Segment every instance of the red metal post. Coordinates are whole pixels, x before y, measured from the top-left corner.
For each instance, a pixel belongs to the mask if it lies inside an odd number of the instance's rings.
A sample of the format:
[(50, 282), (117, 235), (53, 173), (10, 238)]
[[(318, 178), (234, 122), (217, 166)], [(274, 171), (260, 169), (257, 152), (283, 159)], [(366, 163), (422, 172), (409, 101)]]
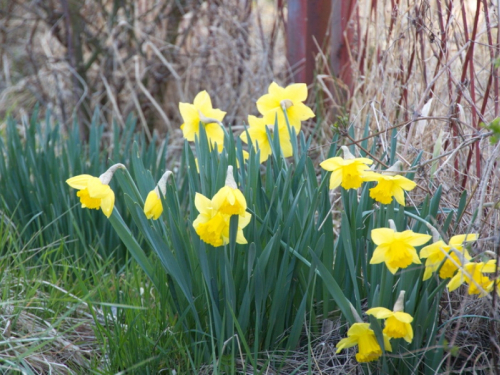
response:
[(315, 61), (315, 57), (319, 52), (317, 45), (324, 48), (329, 40), (329, 22), (332, 11), (332, 0), (288, 0), (288, 17), (286, 33), (287, 37), (287, 57), (290, 64), (295, 82), (304, 82), (308, 84), (312, 83), (314, 77)]
[(355, 0), (332, 0), (331, 40), (331, 63), (332, 73), (347, 85), (350, 91), (353, 89), (351, 62), (351, 55), (355, 55), (358, 49), (358, 45), (354, 43), (355, 27), (357, 27), (354, 10), (355, 4)]

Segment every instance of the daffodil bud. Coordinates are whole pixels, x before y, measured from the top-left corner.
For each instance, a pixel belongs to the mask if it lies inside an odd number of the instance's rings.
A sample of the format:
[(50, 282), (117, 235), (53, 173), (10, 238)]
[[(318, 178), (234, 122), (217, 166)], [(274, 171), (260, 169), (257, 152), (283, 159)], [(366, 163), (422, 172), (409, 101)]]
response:
[(147, 218), (157, 220), (161, 215), (163, 208), (160, 196), (160, 191), (163, 196), (167, 195), (166, 194), (166, 185), (168, 177), (172, 175), (171, 171), (167, 170), (162, 176), (158, 182), (154, 190), (150, 191), (146, 199), (144, 207), (144, 212)]
[(126, 169), (126, 168), (123, 164), (119, 163), (112, 165), (105, 173), (104, 173), (99, 176), (101, 183), (108, 186), (113, 176), (117, 169)]
[(403, 312), (404, 310), (404, 300), (405, 292), (403, 289), (400, 293), (398, 298), (394, 306), (393, 311), (396, 312)]

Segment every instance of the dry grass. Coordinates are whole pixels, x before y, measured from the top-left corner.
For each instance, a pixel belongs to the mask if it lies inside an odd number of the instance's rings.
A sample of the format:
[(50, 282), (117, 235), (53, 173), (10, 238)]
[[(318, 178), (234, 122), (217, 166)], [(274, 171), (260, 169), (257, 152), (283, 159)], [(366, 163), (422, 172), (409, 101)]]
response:
[[(5, 296), (2, 301), (0, 327), (1, 332), (0, 353), (1, 358), (0, 369), (2, 373), (64, 374), (75, 374), (90, 371), (92, 362), (98, 358), (96, 351), (99, 347), (94, 332), (94, 319), (87, 304), (58, 286), (45, 281), (38, 281), (10, 278), (6, 271), (3, 275), (2, 283), (4, 291), (8, 288), (9, 297)], [(63, 303), (64, 307), (55, 311), (47, 305), (48, 301), (52, 301), (50, 294), (44, 291), (45, 288), (55, 289), (72, 302)], [(33, 288), (36, 284), (40, 290), (33, 294)]]
[[(249, 113), (255, 112), (254, 103), (275, 77), (283, 77), (286, 71), (281, 21), (273, 16), (275, 9), (272, 3), (261, 1), (254, 4), (250, 1), (236, 2), (229, 0), (210, 3), (167, 1), (160, 3), (154, 0), (126, 1), (118, 11), (114, 10), (112, 1), (100, 0), (82, 2), (81, 9), (65, 9), (66, 0), (56, 4), (31, 3), (24, 0), (14, 0), (0, 10), (0, 53), (3, 57), (3, 84), (0, 88), (0, 115), (29, 111), (36, 101), (52, 107), (61, 122), (67, 124), (76, 116), (83, 121), (96, 106), (100, 106), (108, 123), (114, 118), (120, 125), (131, 112), (138, 114), (141, 125), (149, 133), (156, 130), (163, 134), (168, 130), (176, 135), (182, 122), (178, 110), (178, 101), (191, 102), (197, 92), (205, 89), (211, 94), (215, 106), (227, 110), (226, 123), (241, 124)], [(76, 11), (82, 16), (81, 21), (65, 29), (66, 18), (72, 17)], [(69, 49), (67, 38), (73, 33)]]

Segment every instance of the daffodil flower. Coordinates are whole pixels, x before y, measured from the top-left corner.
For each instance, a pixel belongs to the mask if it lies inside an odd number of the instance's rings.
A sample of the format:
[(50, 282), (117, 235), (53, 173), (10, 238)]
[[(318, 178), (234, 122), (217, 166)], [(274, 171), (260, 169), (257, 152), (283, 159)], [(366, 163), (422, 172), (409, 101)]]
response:
[(208, 243), (215, 247), (218, 247), (229, 243), (230, 219), (232, 215), (238, 215), (238, 225), (236, 239), (236, 243), (243, 244), (247, 243), (242, 230), (248, 225), (251, 219), (251, 214), (246, 211), (246, 201), (244, 197), (238, 189), (234, 179), (232, 166), (229, 166), (226, 178), (226, 185), (217, 192), (211, 200), (199, 193), (196, 193), (195, 200), (195, 205), (199, 213), (193, 224), (196, 232), (204, 242)]
[(370, 197), (383, 204), (391, 204), (393, 196), (399, 204), (403, 206), (405, 205), (404, 191), (411, 191), (416, 187), (416, 183), (403, 176), (398, 175), (398, 169), (401, 162), (398, 161), (390, 168), (386, 170), (381, 174), (372, 172), (368, 172), (363, 175), (363, 181), (376, 181), (377, 185), (373, 188), (370, 189)]
[(200, 122), (204, 125), (208, 140), (212, 146), (216, 143), (218, 147), (219, 152), (223, 149), (224, 143), (224, 133), (221, 122), (227, 112), (212, 108), (211, 98), (205, 90), (196, 95), (193, 104), (187, 103), (179, 103), (179, 109), (184, 122), (181, 126), (184, 138), (190, 141), (194, 141), (197, 134), (199, 137), (199, 130)]
[(373, 229), (371, 232), (372, 241), (377, 245), (369, 264), (378, 264), (384, 262), (391, 273), (395, 274), (399, 268), (403, 269), (407, 267), (412, 263), (421, 264), (421, 262), (414, 247), (423, 245), (431, 239), (430, 235), (415, 233), (411, 230), (407, 230), (402, 232), (397, 232), (393, 221), (389, 220), (391, 228), (383, 228)]
[[(252, 141), (253, 146), (256, 151), (260, 150), (260, 164), (266, 161), (272, 153), (272, 150), (269, 138), (268, 139), (267, 129), (269, 129), (272, 136), (274, 131), (274, 125), (269, 125), (275, 122), (270, 123), (264, 118), (258, 118), (249, 114), (248, 119), (249, 126), (246, 131), (240, 135), (241, 140), (245, 143), (249, 144), (248, 135)], [(293, 155), (293, 149), (288, 128), (286, 124), (278, 127), (280, 146), (284, 157), (289, 157)]]
[(228, 169), (226, 177), (225, 186), (220, 189), (214, 196), (212, 199), (212, 201), (217, 210), (222, 213), (228, 215), (245, 215), (247, 204), (245, 198), (242, 193), (238, 188), (233, 175), (233, 167), (228, 165)]
[(346, 146), (341, 146), (345, 158), (337, 157), (330, 158), (319, 164), (324, 169), (332, 172), (330, 179), (330, 189), (334, 189), (341, 185), (345, 189), (357, 189), (362, 185), (363, 181), (362, 175), (364, 175), (369, 168), (368, 165), (372, 165), (373, 161), (367, 158), (355, 158)]
[[(356, 360), (361, 363), (364, 362), (376, 361), (382, 354), (382, 350), (376, 338), (374, 331), (369, 328), (369, 323), (354, 323), (349, 329), (347, 333), (348, 337), (339, 341), (336, 346), (338, 353), (344, 349), (358, 345), (358, 352), (356, 355)], [(386, 351), (393, 351), (388, 337), (384, 335), (384, 347)]]
[(195, 200), (195, 206), (199, 213), (199, 214), (193, 223), (196, 233), (200, 236), (201, 240), (215, 247), (219, 247), (225, 244), (223, 234), (227, 225), (227, 221), (224, 215), (220, 213), (215, 209), (212, 201), (208, 198), (199, 193), (196, 193)]
[(173, 174), (168, 169), (162, 176), (154, 190), (150, 191), (146, 199), (144, 207), (144, 212), (147, 218), (156, 220), (160, 217), (163, 210), (162, 203), (160, 197), (160, 190), (164, 197), (166, 193), (166, 184), (168, 177)]
[(404, 312), (404, 297), (405, 291), (401, 291), (393, 311), (383, 307), (378, 307), (372, 308), (366, 311), (366, 314), (371, 315), (378, 319), (385, 319), (385, 326), (383, 333), (390, 338), (402, 338), (409, 343), (411, 343), (413, 336), (413, 330), (411, 324), (414, 318), (409, 314)]
[(477, 294), (482, 297), (488, 294), (493, 288), (494, 281), (483, 274), (488, 273), (494, 273), (496, 269), (496, 260), (490, 260), (487, 262), (469, 262), (459, 269), (455, 276), (450, 281), (447, 286), (450, 292), (456, 289), (465, 282), (469, 285), (468, 294), (471, 295)]
[(463, 259), (470, 260), (471, 258), (467, 250), (463, 245), (466, 242), (476, 241), (478, 237), (478, 234), (456, 235), (450, 239), (449, 244), (446, 244), (443, 240), (439, 240), (421, 249), (420, 254), (420, 258), (427, 258), (425, 265), (425, 270), (423, 280), (427, 280), (431, 277), (432, 273), (437, 271), (445, 258), (446, 260), (441, 267), (439, 273), (439, 277), (443, 279), (451, 278), (458, 269), (458, 265), (462, 265), (458, 252), (462, 255)]
[(115, 195), (109, 185), (110, 182), (113, 175), (117, 169), (121, 168), (125, 169), (124, 164), (115, 164), (107, 170), (107, 171), (97, 178), (86, 174), (80, 175), (67, 179), (66, 183), (73, 188), (78, 189), (77, 195), (80, 199), (81, 205), (82, 208), (97, 209), (101, 208), (105, 216), (109, 218), (113, 211), (115, 199)]
[(315, 116), (312, 110), (303, 103), (307, 98), (308, 93), (307, 89), (307, 85), (303, 83), (289, 85), (285, 89), (274, 82), (269, 85), (268, 93), (260, 97), (256, 103), (258, 111), (263, 115), (267, 124), (274, 124), (276, 117), (277, 117), (279, 128), (283, 127), (287, 128), (284, 112), (286, 112), (290, 126), (294, 127), (297, 135), (300, 131), (301, 127), (301, 121), (304, 121)]

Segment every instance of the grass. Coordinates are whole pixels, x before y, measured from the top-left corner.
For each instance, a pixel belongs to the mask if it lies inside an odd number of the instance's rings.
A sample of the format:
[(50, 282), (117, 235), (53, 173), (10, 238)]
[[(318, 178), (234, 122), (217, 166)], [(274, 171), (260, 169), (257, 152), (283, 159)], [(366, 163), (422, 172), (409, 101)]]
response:
[(0, 242), (3, 253), (0, 262), (1, 291), (2, 295), (0, 331), (0, 370), (5, 373), (44, 374), (117, 374), (140, 374), (155, 373), (159, 368), (175, 370), (179, 373), (187, 373), (193, 368), (182, 336), (177, 328), (177, 317), (166, 313), (167, 309), (151, 287), (150, 282), (136, 263), (128, 263), (122, 266), (119, 274), (115, 272), (111, 258), (106, 263), (92, 262), (90, 268), (83, 268), (84, 261), (67, 256), (62, 246), (57, 244), (41, 248), (18, 247), (20, 242), (13, 230), (3, 224), (0, 228)]

